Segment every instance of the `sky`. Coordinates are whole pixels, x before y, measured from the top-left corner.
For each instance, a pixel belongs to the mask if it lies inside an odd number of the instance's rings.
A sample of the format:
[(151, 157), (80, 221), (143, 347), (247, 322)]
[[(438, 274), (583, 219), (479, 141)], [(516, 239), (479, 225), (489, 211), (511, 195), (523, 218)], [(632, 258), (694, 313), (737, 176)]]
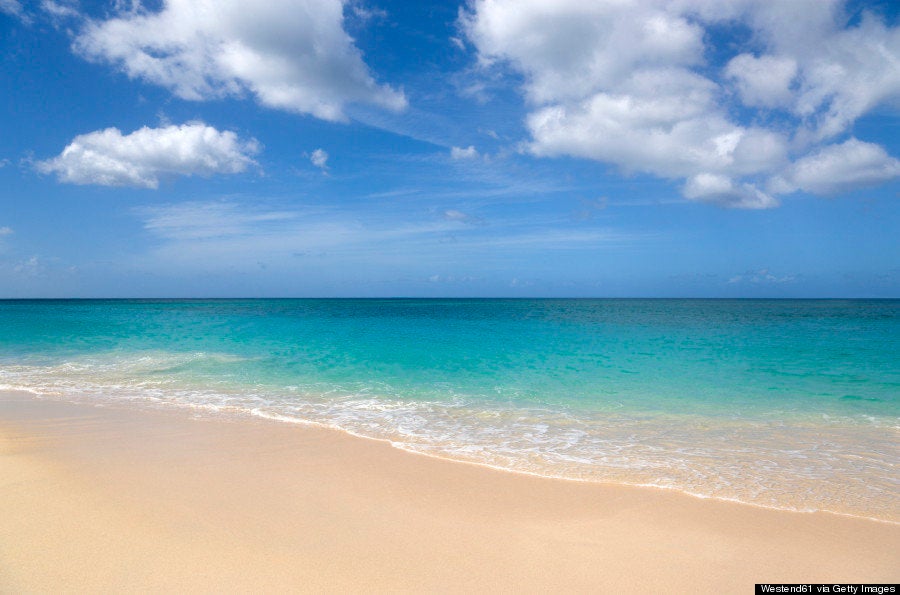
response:
[(886, 1), (788, 0), (485, 0), (414, 2), (399, 0), (152, 0), (0, 0), (0, 71), (5, 99), (0, 116), (0, 298), (49, 297), (900, 297), (900, 4)]

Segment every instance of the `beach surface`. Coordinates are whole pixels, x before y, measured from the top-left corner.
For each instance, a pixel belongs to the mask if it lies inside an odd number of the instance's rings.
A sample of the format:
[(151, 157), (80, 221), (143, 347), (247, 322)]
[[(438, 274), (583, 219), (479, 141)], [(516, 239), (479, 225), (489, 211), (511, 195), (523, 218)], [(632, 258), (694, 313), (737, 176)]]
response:
[(0, 406), (0, 593), (135, 591), (421, 591), (624, 592), (752, 592), (754, 582), (897, 582), (900, 578), (900, 525), (832, 514), (787, 512), (685, 495), (671, 491), (540, 478), (407, 453), (382, 442), (357, 438), (335, 430), (245, 417), (56, 402), (21, 393), (1, 393)]

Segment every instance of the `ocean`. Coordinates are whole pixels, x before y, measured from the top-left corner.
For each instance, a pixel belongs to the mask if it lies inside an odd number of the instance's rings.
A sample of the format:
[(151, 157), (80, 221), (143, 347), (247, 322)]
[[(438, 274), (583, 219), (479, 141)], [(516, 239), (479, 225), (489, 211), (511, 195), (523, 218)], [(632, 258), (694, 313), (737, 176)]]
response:
[(787, 510), (822, 510), (900, 523), (900, 300), (515, 299), (231, 299), (219, 300), (0, 300), (0, 390), (25, 390), (43, 398), (131, 406), (183, 408), (197, 415), (259, 416), (291, 423), (326, 425), (360, 436), (385, 440), (402, 449), (514, 471), (574, 480), (648, 486)]

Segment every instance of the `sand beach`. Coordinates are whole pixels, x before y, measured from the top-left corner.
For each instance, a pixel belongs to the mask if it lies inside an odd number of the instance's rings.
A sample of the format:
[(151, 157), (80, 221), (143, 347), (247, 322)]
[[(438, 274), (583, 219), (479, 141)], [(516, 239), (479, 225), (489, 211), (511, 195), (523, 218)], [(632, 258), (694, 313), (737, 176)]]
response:
[(481, 592), (501, 590), (523, 592), (750, 592), (756, 582), (897, 582), (900, 526), (827, 513), (794, 513), (689, 496), (665, 490), (546, 479), (408, 453), (382, 442), (354, 437), (335, 430), (244, 417), (53, 402), (22, 393), (3, 393), (0, 406), (0, 591), (13, 593), (178, 591), (183, 592), (322, 591)]

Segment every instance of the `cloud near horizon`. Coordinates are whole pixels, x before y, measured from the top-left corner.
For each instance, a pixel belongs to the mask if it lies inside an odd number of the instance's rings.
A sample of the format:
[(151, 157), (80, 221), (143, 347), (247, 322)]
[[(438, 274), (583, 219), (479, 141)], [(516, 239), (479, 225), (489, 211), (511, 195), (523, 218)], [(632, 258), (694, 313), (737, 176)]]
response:
[(396, 111), (404, 109), (407, 104), (404, 94), (386, 85), (376, 83), (353, 41), (343, 28), (343, 2), (339, 0), (270, 0), (250, 6), (238, 0), (165, 0), (159, 12), (148, 11), (138, 3), (135, 8), (118, 10), (112, 18), (87, 22), (75, 39), (73, 47), (77, 53), (92, 61), (112, 63), (131, 77), (165, 87), (182, 99), (199, 101), (251, 93), (261, 105), (271, 108), (310, 115), (329, 121), (346, 121), (345, 106), (350, 103), (365, 103)]
[(200, 122), (156, 128), (144, 127), (125, 136), (115, 127), (76, 136), (57, 157), (37, 162), (36, 169), (45, 174), (55, 173), (60, 181), (79, 185), (128, 186), (155, 189), (163, 177), (239, 173), (255, 163), (251, 157), (260, 150), (259, 144), (255, 139), (241, 140), (234, 132), (218, 130)]
[[(575, 229), (539, 226), (513, 221), (499, 222), (490, 229), (483, 225), (481, 219), (457, 210), (447, 210), (438, 218), (412, 216), (400, 222), (380, 219), (372, 212), (365, 218), (330, 207), (273, 207), (260, 204), (250, 205), (227, 201), (201, 201), (149, 205), (135, 210), (147, 233), (154, 238), (156, 246), (144, 259), (144, 263), (206, 269), (254, 268), (259, 260), (293, 267), (300, 256), (317, 255), (336, 266), (362, 258), (371, 264), (395, 266), (397, 262), (428, 263), (432, 265), (460, 252), (482, 253), (486, 248), (495, 254), (518, 254), (525, 251), (549, 252), (627, 246), (650, 239), (645, 236), (608, 228)], [(448, 244), (448, 234), (454, 237)]]
[[(880, 105), (900, 100), (900, 28), (887, 26), (879, 17), (865, 10), (856, 24), (848, 27), (839, 0), (800, 0), (779, 3), (744, 0), (698, 0), (622, 2), (566, 0), (473, 0), (459, 20), (484, 69), (507, 68), (524, 75), (523, 91), (529, 111), (524, 123), (531, 137), (523, 149), (538, 157), (574, 156), (614, 164), (627, 173), (640, 172), (682, 181), (685, 198), (739, 208), (769, 208), (779, 205), (778, 195), (799, 190), (824, 195), (900, 177), (895, 160), (879, 146), (854, 139), (835, 143), (851, 131), (855, 121)], [(750, 42), (739, 48), (714, 47), (717, 29), (742, 26), (750, 32)], [(710, 63), (712, 53), (729, 52), (722, 65)], [(829, 168), (846, 155), (836, 173)]]

